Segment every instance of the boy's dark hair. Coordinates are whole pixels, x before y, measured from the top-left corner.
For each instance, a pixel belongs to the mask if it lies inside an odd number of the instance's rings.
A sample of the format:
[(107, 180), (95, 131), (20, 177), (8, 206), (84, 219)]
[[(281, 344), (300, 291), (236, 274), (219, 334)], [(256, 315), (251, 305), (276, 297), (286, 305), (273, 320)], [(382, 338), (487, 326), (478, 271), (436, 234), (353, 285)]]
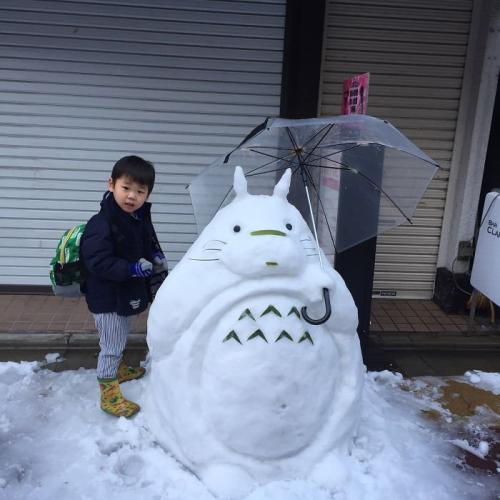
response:
[(123, 157), (116, 162), (111, 173), (111, 177), (114, 183), (118, 179), (124, 176), (128, 176), (134, 181), (140, 184), (146, 185), (148, 188), (148, 195), (152, 192), (155, 180), (155, 170), (152, 163), (138, 156), (132, 155)]

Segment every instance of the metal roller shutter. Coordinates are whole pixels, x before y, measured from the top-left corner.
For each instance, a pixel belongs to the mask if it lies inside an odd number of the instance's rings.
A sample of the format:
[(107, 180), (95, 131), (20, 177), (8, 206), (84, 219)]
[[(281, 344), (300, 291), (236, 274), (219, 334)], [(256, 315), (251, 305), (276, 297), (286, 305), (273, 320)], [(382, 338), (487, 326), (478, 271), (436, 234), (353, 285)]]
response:
[(285, 11), (285, 0), (261, 1), (146, 0), (142, 1), (96, 0), (3, 0), (0, 9), (0, 179), (3, 195), (0, 200), (0, 284), (48, 284), (48, 264), (63, 230), (88, 219), (96, 211), (114, 161), (126, 154), (138, 154), (154, 162), (157, 170), (157, 181), (152, 197), (154, 205), (154, 222), (171, 264), (179, 260), (197, 235), (186, 184), (217, 156), (230, 149), (265, 116), (279, 114)]
[(433, 290), (443, 215), (453, 147), (471, 18), (472, 0), (419, 1), (381, 0), (349, 1), (329, 0), (326, 20), (320, 113), (327, 115), (340, 113), (343, 80), (354, 74), (370, 72), (368, 114), (389, 120), (429, 155), (439, 163), (442, 169), (432, 182), (418, 208), (412, 225), (404, 225), (390, 231), (378, 238), (374, 287), (374, 295), (393, 295), (399, 298), (431, 298)]

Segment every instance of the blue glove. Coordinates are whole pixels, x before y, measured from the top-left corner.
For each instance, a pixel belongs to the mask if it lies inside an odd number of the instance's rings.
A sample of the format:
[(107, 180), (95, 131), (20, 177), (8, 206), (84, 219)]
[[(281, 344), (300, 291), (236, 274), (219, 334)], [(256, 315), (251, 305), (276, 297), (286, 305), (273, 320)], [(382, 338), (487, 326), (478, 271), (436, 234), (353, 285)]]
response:
[(151, 276), (153, 269), (153, 264), (142, 257), (138, 262), (130, 263), (129, 266), (131, 277), (136, 278), (145, 278)]
[(165, 256), (162, 252), (157, 252), (153, 254), (153, 261), (155, 269), (156, 272), (164, 270), (164, 271), (168, 271), (168, 265), (167, 260)]

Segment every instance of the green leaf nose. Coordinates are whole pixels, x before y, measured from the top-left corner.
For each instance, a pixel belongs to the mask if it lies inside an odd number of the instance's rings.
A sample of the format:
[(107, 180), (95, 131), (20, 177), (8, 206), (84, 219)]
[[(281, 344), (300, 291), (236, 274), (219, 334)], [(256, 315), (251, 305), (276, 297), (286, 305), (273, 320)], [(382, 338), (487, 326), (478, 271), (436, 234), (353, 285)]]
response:
[(256, 236), (264, 235), (283, 236), (287, 236), (286, 234), (278, 230), (266, 229), (267, 230), (262, 230), (252, 231), (249, 235)]

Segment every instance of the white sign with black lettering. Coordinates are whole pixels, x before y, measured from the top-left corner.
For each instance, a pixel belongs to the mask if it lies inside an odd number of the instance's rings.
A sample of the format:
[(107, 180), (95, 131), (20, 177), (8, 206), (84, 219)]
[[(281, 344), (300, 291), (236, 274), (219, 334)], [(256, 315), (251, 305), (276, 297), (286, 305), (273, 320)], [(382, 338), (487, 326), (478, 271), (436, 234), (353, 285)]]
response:
[(500, 305), (500, 191), (488, 193), (485, 198), (485, 202), (477, 243), (471, 278), (471, 283), (473, 287), (481, 292), (497, 305)]

